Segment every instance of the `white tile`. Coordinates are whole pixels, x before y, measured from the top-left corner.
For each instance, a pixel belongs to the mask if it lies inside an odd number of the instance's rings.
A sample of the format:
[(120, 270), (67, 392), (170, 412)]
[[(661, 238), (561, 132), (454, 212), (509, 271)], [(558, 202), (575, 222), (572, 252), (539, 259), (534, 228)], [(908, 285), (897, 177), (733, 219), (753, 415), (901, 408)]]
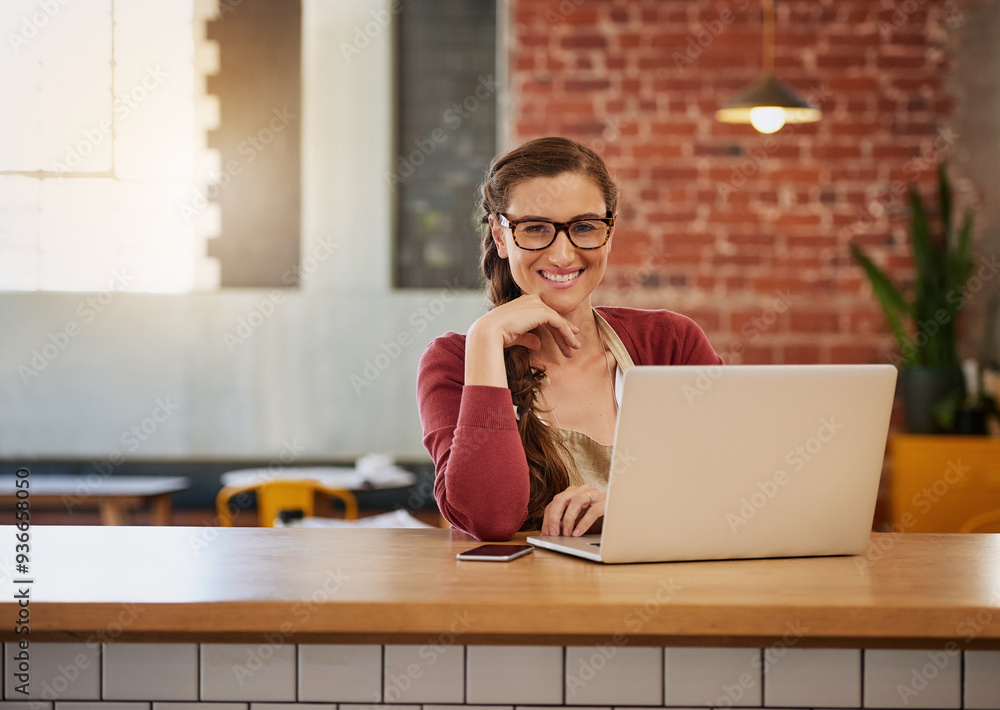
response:
[(299, 701), (380, 702), (382, 679), (382, 647), (378, 645), (312, 645), (304, 644), (298, 646), (299, 660)]
[(245, 703), (220, 703), (206, 702), (202, 703), (196, 702), (154, 702), (152, 705), (152, 710), (248, 710), (248, 705)]
[(527, 646), (469, 646), (466, 651), (466, 703), (561, 704), (563, 689), (563, 649), (559, 647)]
[(1000, 710), (1000, 651), (965, 651), (964, 708), (971, 710)]
[(339, 710), (422, 710), (421, 705), (399, 705), (395, 704), (389, 705), (377, 705), (343, 704), (339, 705)]
[(462, 703), (464, 699), (464, 646), (428, 644), (422, 646), (410, 645), (385, 645), (384, 666), (384, 689), (383, 700), (391, 704), (400, 702), (419, 703)]
[(53, 710), (53, 703), (47, 702), (26, 702), (11, 701), (7, 702), (0, 701), (0, 710)]
[(81, 702), (73, 701), (67, 702), (59, 701), (55, 703), (55, 710), (150, 710), (150, 703), (132, 702)]
[(68, 643), (30, 643), (30, 694), (26, 696), (15, 691), (14, 674), (16, 670), (16, 655), (21, 652), (16, 642), (4, 643), (5, 651), (6, 683), (4, 698), (18, 700), (54, 699), (59, 700), (100, 700), (100, 644)]
[(636, 648), (618, 647), (610, 643), (566, 648), (565, 663), (565, 701), (567, 705), (623, 704), (648, 705), (658, 705), (662, 703), (663, 675), (662, 648)]
[(103, 697), (107, 700), (198, 700), (198, 644), (170, 643), (119, 643), (104, 645), (102, 670), (103, 682)]
[(219, 700), (254, 701), (295, 701), (295, 646), (288, 644), (277, 645), (265, 642), (260, 644), (202, 644), (201, 649), (201, 699), (211, 701)]
[(856, 649), (816, 649), (774, 648), (764, 649), (764, 705), (770, 707), (796, 707), (851, 708), (861, 707), (861, 651)]
[(864, 656), (864, 706), (886, 708), (933, 708), (938, 709), (959, 708), (961, 699), (961, 652), (941, 650), (866, 650)]
[(251, 703), (249, 710), (336, 710), (336, 705), (332, 703)]
[(685, 706), (761, 706), (761, 673), (762, 665), (761, 650), (757, 648), (713, 648), (678, 647), (664, 649), (665, 704)]
[(462, 710), (514, 710), (513, 706), (493, 705), (463, 705), (459, 706), (451, 705), (428, 705), (426, 704), (422, 706), (422, 710), (459, 710), (459, 708)]

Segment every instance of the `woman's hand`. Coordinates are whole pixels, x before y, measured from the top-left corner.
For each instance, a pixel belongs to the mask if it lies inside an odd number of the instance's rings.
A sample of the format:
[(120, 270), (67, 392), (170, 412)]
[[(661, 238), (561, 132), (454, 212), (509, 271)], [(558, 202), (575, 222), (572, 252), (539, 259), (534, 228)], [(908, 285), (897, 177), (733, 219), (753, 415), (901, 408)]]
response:
[(581, 331), (560, 314), (545, 304), (537, 294), (527, 294), (494, 308), (477, 320), (469, 330), (466, 339), (466, 384), (507, 387), (506, 374), (503, 358), (503, 350), (518, 344), (536, 351), (541, 345), (541, 338), (533, 331), (543, 329), (550, 333), (563, 354), (568, 357), (582, 345), (576, 335)]
[(545, 509), (541, 529), (542, 535), (557, 535), (580, 536), (587, 532), (605, 513), (606, 493), (598, 489), (585, 485), (571, 486), (555, 496)]
[(536, 351), (541, 345), (540, 337), (531, 331), (542, 327), (549, 332), (564, 355), (570, 358), (574, 350), (582, 346), (576, 336), (581, 331), (560, 314), (545, 304), (537, 294), (526, 294), (492, 309), (474, 323), (470, 333), (474, 330), (489, 330), (502, 338), (503, 349), (519, 344)]

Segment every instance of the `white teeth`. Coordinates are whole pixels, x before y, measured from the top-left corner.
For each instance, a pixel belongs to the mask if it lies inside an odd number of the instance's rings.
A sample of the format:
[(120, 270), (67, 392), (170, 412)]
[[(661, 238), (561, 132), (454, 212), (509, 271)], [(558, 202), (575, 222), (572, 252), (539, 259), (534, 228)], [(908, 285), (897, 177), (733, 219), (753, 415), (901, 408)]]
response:
[(552, 274), (548, 272), (542, 271), (542, 276), (548, 280), (559, 282), (567, 282), (573, 280), (582, 272), (578, 271), (562, 275)]

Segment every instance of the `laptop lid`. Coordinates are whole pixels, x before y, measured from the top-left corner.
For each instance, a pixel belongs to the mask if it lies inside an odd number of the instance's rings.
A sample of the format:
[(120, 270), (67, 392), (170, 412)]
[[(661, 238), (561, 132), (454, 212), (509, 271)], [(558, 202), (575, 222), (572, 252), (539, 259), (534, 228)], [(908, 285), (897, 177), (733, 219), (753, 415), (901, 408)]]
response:
[(664, 367), (642, 366), (627, 370), (617, 426), (605, 517), (599, 550), (600, 561), (611, 563), (854, 554), (864, 551), (869, 539), (882, 467), (897, 370), (890, 365), (792, 365), (788, 366)]

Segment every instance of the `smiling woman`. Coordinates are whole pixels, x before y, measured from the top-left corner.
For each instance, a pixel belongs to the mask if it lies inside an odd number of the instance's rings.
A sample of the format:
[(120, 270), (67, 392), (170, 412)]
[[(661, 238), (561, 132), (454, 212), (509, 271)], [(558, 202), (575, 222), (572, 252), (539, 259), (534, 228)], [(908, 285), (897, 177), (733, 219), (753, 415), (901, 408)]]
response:
[(448, 333), (431, 343), (420, 361), (417, 391), (425, 445), (435, 462), (435, 495), (442, 514), (455, 526), (481, 539), (506, 540), (520, 529), (540, 529), (546, 534), (581, 535), (599, 524), (603, 513), (622, 374), (633, 365), (716, 365), (722, 362), (694, 321), (673, 312), (592, 306), (592, 295), (604, 275), (615, 232), (619, 189), (599, 154), (572, 140), (553, 137), (532, 140), (495, 159), (486, 174), (480, 205), (483, 228), (482, 267), (493, 308), (473, 324), (466, 335)]

